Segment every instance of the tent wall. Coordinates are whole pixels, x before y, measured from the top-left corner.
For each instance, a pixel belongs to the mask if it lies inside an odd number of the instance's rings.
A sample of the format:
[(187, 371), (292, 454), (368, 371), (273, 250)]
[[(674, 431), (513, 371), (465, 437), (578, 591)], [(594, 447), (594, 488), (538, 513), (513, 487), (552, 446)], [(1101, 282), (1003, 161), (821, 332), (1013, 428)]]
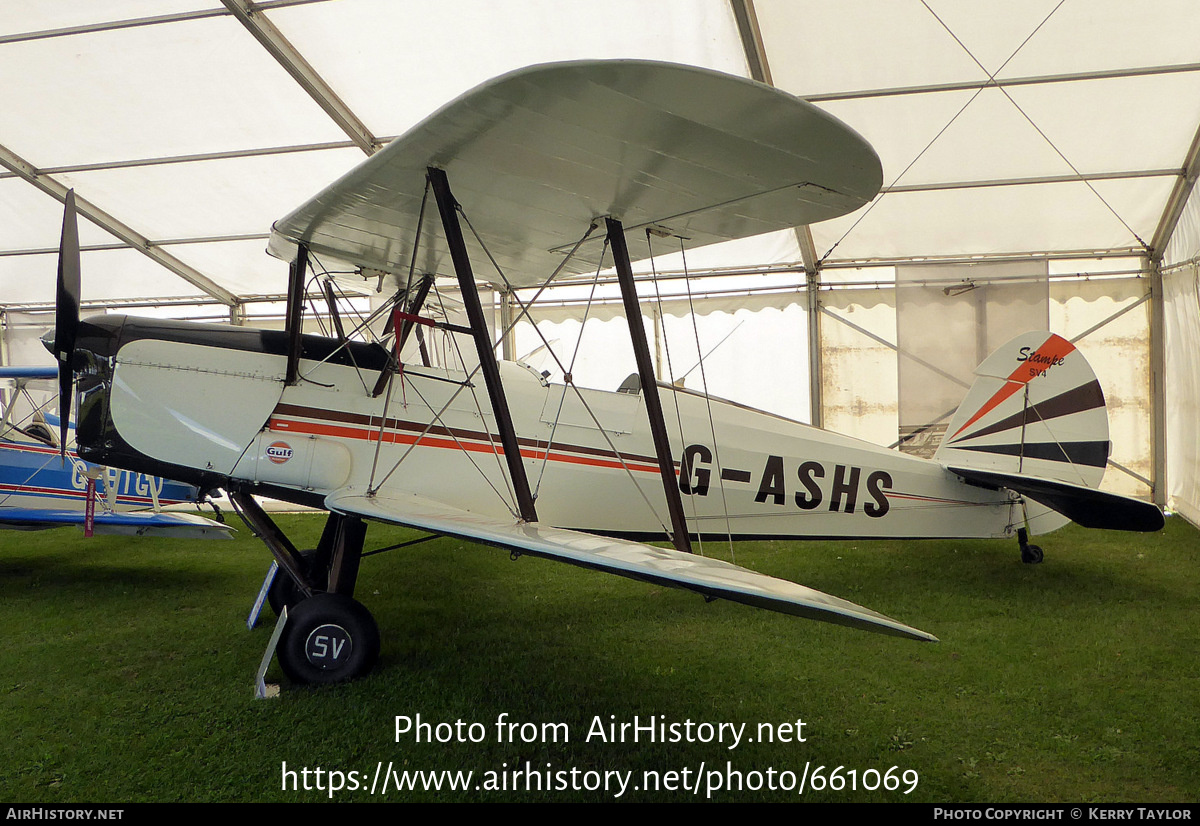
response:
[[(1033, 260), (1014, 265), (916, 265), (899, 284), (891, 267), (865, 271), (874, 282), (856, 281), (858, 270), (824, 272), (820, 297), (821, 412), (825, 428), (886, 446), (897, 446), (910, 423), (901, 421), (901, 383), (907, 369), (911, 382), (910, 397), (941, 372), (961, 379), (936, 412), (950, 414), (965, 392), (979, 358), (1022, 331), (1048, 328), (1077, 343), (1097, 373), (1107, 399), (1112, 449), (1104, 489), (1149, 499), (1154, 475), (1149, 333), (1149, 280), (1138, 273), (1138, 262), (1050, 262)], [(799, 287), (775, 293), (664, 297), (662, 301), (644, 300), (642, 322), (655, 353), (660, 380), (670, 382), (687, 374), (685, 386), (803, 421), (808, 419), (807, 291)], [(517, 326), (515, 354), (536, 369), (549, 371), (554, 382), (569, 370), (579, 385), (614, 390), (634, 369), (622, 307), (608, 298), (587, 306), (578, 299), (534, 310), (540, 337), (527, 320)], [(897, 293), (922, 291), (917, 321), (936, 335), (917, 336), (919, 351), (896, 346), (904, 312), (897, 311)], [(968, 304), (955, 331), (939, 324), (930, 303)], [(546, 352), (546, 341), (555, 349), (561, 364)], [(704, 352), (704, 374), (695, 366)], [(964, 374), (963, 358), (972, 364)]]
[[(1145, 278), (1118, 275), (1093, 279), (1048, 277), (1048, 328), (1077, 343), (1095, 370), (1106, 394), (1113, 447), (1104, 489), (1149, 498), (1153, 465), (1149, 352), (1149, 285)], [(827, 428), (883, 445), (895, 445), (904, 433), (900, 419), (900, 380), (904, 365), (914, 357), (897, 348), (896, 287), (890, 283), (869, 287), (830, 288), (821, 292), (822, 313), (821, 344), (825, 424)], [(985, 333), (991, 348), (1008, 338), (970, 324), (953, 339), (942, 338), (944, 355), (939, 359), (935, 351), (923, 352), (918, 356), (931, 367), (953, 374), (964, 348), (973, 355)], [(977, 276), (978, 270), (970, 266), (925, 267), (930, 284), (954, 285)]]
[(1166, 415), (1168, 506), (1200, 526), (1200, 429), (1196, 426), (1200, 407), (1200, 270), (1194, 261), (1163, 276), (1165, 315), (1164, 331), (1166, 343)]
[(1149, 282), (1144, 277), (1095, 280), (1064, 280), (1051, 282), (1050, 329), (1075, 342), (1091, 364), (1104, 391), (1107, 405), (1112, 446), (1107, 473), (1102, 487), (1110, 491), (1151, 499), (1153, 472), (1153, 437), (1149, 331), (1150, 323)]
[[(943, 265), (914, 264), (897, 266), (897, 343), (899, 359), (899, 382), (901, 449), (931, 458), (950, 417), (973, 382), (975, 367), (997, 348), (1019, 333), (1048, 329), (1049, 286), (1047, 261), (980, 264), (948, 268)], [(946, 275), (964, 277), (957, 283), (945, 284)]]
[(896, 338), (895, 288), (881, 287), (835, 289), (821, 293), (822, 322), (820, 332), (822, 420), (825, 428), (878, 444), (889, 445), (896, 442), (899, 427), (898, 362), (894, 345)]
[(1163, 275), (1165, 370), (1168, 506), (1200, 526), (1200, 430), (1197, 426), (1200, 415), (1200, 197), (1194, 189), (1165, 253)]
[[(642, 322), (655, 359), (660, 382), (683, 382), (683, 386), (806, 422), (809, 411), (806, 308), (803, 291), (793, 290), (753, 295), (718, 295), (665, 298), (661, 301), (642, 301)], [(515, 355), (537, 369), (550, 371), (552, 381), (561, 381), (564, 367), (572, 372), (576, 385), (613, 390), (636, 368), (621, 304), (607, 300), (592, 304), (582, 325), (585, 308), (575, 304), (537, 308), (533, 312), (541, 338), (527, 321), (517, 325)], [(554, 348), (562, 367), (545, 350), (546, 341)]]

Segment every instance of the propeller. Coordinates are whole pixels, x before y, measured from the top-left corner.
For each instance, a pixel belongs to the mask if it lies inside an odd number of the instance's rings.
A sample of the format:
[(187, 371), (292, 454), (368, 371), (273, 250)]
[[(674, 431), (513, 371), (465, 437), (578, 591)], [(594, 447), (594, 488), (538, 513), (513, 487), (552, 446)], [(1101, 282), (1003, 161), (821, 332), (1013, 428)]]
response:
[(66, 193), (64, 215), (59, 254), (56, 296), (55, 330), (52, 351), (58, 365), (59, 383), (60, 449), (62, 459), (65, 464), (67, 439), (73, 395), (73, 363), (80, 308), (80, 256), (75, 197), (73, 189)]

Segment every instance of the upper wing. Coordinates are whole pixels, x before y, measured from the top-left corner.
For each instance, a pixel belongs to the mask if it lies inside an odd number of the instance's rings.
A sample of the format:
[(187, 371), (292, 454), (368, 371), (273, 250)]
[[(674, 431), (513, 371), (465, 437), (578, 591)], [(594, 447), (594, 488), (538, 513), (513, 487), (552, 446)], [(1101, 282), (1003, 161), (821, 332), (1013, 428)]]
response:
[[(229, 539), (233, 528), (198, 515), (183, 513), (116, 512), (94, 514), (94, 533), (163, 537)], [(85, 513), (79, 510), (0, 507), (0, 529), (34, 530), (69, 525), (84, 526)]]
[(936, 637), (852, 603), (788, 581), (761, 574), (723, 561), (654, 546), (529, 523), (514, 523), (476, 514), (434, 502), (414, 494), (380, 493), (369, 496), (349, 488), (329, 494), (324, 503), (330, 510), (398, 524), (503, 547), (642, 580), (696, 591), (702, 594), (823, 621), (925, 641), (936, 641)]
[[(525, 68), (487, 82), (454, 100), (275, 224), (270, 252), (291, 261), (297, 243), (356, 265), (402, 274), (409, 273), (429, 166), (445, 169), (456, 199), (513, 286), (529, 286), (547, 278), (595, 218), (610, 215), (621, 219), (628, 232), (653, 226), (670, 230), (696, 246), (813, 223), (845, 214), (870, 201), (883, 183), (880, 161), (866, 141), (840, 121), (786, 92), (750, 80), (696, 67), (639, 60), (561, 62)], [(446, 272), (448, 257), (430, 202), (415, 263), (419, 272)], [(601, 256), (602, 231), (567, 264), (566, 273), (592, 272)], [(474, 269), (482, 280), (497, 281), (494, 264), (472, 243)], [(636, 258), (645, 250), (645, 241), (630, 245)]]

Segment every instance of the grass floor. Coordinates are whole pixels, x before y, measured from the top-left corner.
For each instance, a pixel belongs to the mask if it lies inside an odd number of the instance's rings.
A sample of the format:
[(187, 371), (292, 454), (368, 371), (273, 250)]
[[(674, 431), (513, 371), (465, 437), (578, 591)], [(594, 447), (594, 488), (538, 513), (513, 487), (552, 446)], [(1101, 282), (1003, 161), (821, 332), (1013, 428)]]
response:
[[(366, 787), (377, 769), (474, 771), (467, 791), (339, 792), (338, 800), (608, 800), (616, 790), (558, 791), (556, 784), (594, 782), (606, 772), (633, 772), (624, 800), (692, 800), (692, 790), (643, 789), (645, 771), (688, 786), (734, 782), (740, 772), (744, 789), (715, 791), (717, 800), (992, 802), (1193, 802), (1200, 798), (1200, 533), (1176, 517), (1161, 534), (1137, 535), (1066, 529), (1041, 539), (1047, 559), (1040, 567), (1020, 564), (1015, 541), (746, 543), (735, 546), (737, 563), (845, 597), (940, 636), (939, 644), (923, 644), (793, 618), (544, 561), (441, 539), (371, 558), (361, 568), (358, 596), (374, 613), (385, 636), (380, 664), (368, 679), (322, 690), (288, 686), (274, 664), (268, 677), (284, 682), (281, 698), (253, 700), (252, 679), (271, 632), (269, 622), (249, 632), (243, 622), (270, 558), (245, 528), (230, 542), (82, 538), (75, 530), (0, 534), (0, 802), (299, 801), (325, 799), (329, 792), (283, 790), (283, 767), (363, 772)], [(586, 735), (595, 723), (632, 723), (635, 717), (667, 724), (747, 724), (741, 742), (605, 742)], [(397, 715), (430, 723), (478, 722), (483, 742), (428, 743), (395, 734)], [(552, 788), (527, 792), (531, 780), (507, 778), (508, 791), (477, 790), (489, 771), (521, 769), (528, 763)], [(323, 523), (318, 516), (284, 516), (280, 523), (301, 547), (315, 545)], [(495, 721), (537, 724), (534, 742), (500, 742)], [(418, 535), (373, 525), (368, 549)], [(761, 742), (758, 724), (769, 724), (789, 742)], [(814, 789), (840, 765), (843, 788)], [(796, 784), (807, 766), (805, 795), (768, 787)], [(891, 767), (900, 789), (879, 788)]]

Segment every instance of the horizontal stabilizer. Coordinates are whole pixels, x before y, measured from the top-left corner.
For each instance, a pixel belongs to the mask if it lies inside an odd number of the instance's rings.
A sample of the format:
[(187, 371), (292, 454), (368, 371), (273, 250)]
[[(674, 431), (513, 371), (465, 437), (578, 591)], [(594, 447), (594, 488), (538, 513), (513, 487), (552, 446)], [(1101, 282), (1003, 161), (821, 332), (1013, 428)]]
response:
[(784, 613), (924, 641), (937, 641), (933, 636), (855, 604), (791, 582), (775, 578), (718, 560), (630, 541), (603, 537), (531, 523), (522, 523), (480, 515), (438, 503), (412, 493), (384, 492), (369, 496), (349, 488), (329, 494), (324, 505), (332, 511), (374, 519), (502, 547), (662, 585), (689, 589), (710, 597), (721, 598)]
[[(183, 513), (118, 512), (94, 514), (94, 533), (103, 534), (200, 539), (229, 539), (232, 529), (228, 526), (197, 515)], [(35, 530), (71, 525), (82, 527), (85, 523), (85, 513), (79, 510), (2, 507), (0, 511), (0, 529)]]
[(1147, 532), (1159, 531), (1164, 525), (1164, 516), (1157, 506), (1144, 501), (1065, 482), (1015, 474), (1001, 473), (950, 466), (949, 470), (969, 482), (995, 488), (1007, 488), (1047, 506), (1082, 526), (1090, 528)]

